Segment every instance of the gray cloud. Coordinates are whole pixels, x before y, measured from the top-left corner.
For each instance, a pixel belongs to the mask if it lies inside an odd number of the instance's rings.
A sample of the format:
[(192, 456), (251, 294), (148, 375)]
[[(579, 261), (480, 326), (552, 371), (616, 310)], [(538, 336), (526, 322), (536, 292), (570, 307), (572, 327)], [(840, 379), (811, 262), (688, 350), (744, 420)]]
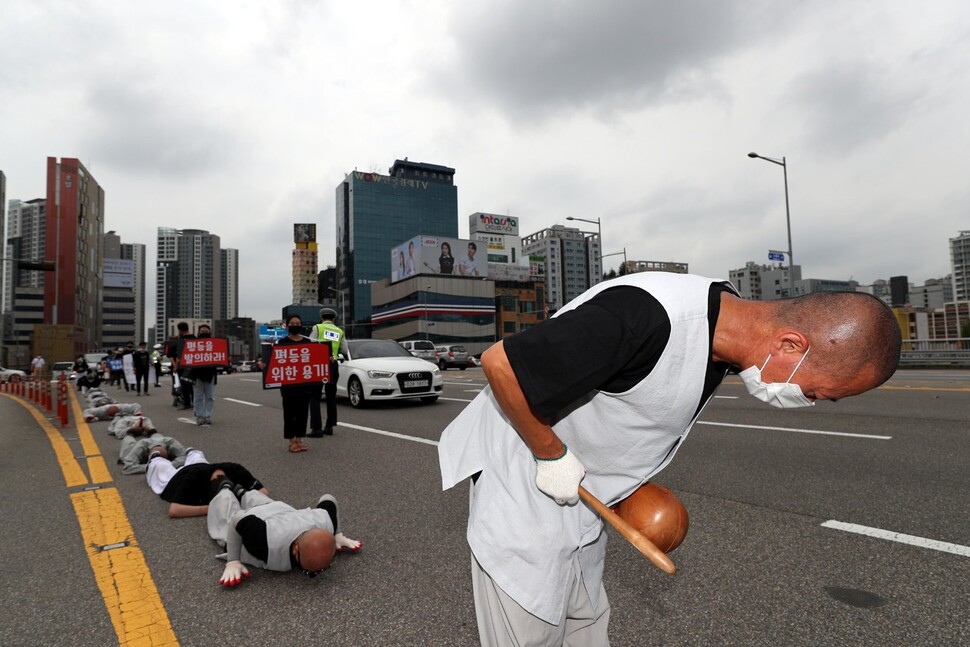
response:
[(677, 2), (627, 0), (603, 3), (539, 0), (530, 2), (489, 2), (470, 10), (456, 11), (454, 39), (458, 50), (453, 69), (440, 77), (452, 92), (460, 86), (462, 101), (471, 97), (519, 118), (543, 117), (575, 108), (611, 111), (626, 107), (635, 108), (653, 101), (703, 95), (719, 90), (709, 87), (713, 78), (708, 68), (716, 58), (746, 46), (753, 33), (776, 31), (788, 12), (760, 2), (731, 3), (700, 0)]
[(892, 74), (883, 66), (855, 62), (847, 64), (836, 64), (802, 74), (792, 80), (790, 90), (784, 102), (788, 108), (801, 116), (801, 127), (806, 145), (817, 150), (825, 150), (833, 154), (844, 154), (888, 134), (905, 121), (915, 108), (923, 91), (911, 85), (911, 77), (904, 79)]
[[(116, 78), (94, 84), (87, 92), (86, 105), (91, 126), (81, 132), (84, 151), (104, 164), (131, 172), (141, 172), (180, 177), (186, 177), (203, 173), (232, 158), (237, 153), (234, 135), (223, 121), (216, 121), (211, 110), (195, 112), (192, 99), (171, 88), (163, 88), (135, 78)], [(150, 75), (150, 71), (143, 71), (138, 76)]]

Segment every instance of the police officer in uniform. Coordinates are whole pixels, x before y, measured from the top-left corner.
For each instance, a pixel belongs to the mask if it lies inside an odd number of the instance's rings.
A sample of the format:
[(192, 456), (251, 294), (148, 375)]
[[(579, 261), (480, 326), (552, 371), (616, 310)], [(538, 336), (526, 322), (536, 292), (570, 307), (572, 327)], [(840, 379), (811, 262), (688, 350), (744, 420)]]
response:
[(154, 368), (154, 387), (161, 387), (159, 380), (161, 373), (162, 344), (156, 343), (151, 354), (151, 363)]
[[(344, 334), (343, 330), (334, 323), (337, 317), (337, 312), (330, 308), (322, 308), (320, 312), (321, 322), (313, 327), (310, 336), (311, 340), (321, 342), (329, 342), (331, 346), (330, 377), (326, 385), (321, 384), (314, 384), (314, 393), (310, 411), (311, 415), (311, 425), (310, 437), (321, 437), (325, 435), (333, 435), (333, 427), (336, 423), (336, 385), (338, 374), (338, 366), (337, 357)], [(325, 425), (321, 425), (320, 399), (324, 393), (326, 397), (327, 415)]]

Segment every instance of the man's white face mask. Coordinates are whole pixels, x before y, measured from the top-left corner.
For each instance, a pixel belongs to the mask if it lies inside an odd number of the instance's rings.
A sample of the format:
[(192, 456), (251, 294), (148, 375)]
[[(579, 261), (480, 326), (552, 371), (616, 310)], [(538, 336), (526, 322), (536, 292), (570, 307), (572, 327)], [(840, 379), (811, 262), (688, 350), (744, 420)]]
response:
[(795, 408), (813, 406), (815, 402), (807, 398), (803, 393), (799, 385), (790, 382), (806, 357), (810, 348), (802, 356), (786, 383), (772, 383), (768, 384), (762, 381), (761, 374), (771, 357), (770, 353), (762, 368), (753, 366), (740, 372), (740, 376), (750, 394), (760, 400), (778, 408)]

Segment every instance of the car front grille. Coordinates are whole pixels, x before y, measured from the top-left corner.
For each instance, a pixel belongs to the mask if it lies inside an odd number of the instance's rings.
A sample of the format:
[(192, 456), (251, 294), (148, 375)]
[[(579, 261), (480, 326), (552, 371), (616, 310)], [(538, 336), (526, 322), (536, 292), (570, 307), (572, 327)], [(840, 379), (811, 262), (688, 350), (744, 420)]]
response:
[(432, 383), (432, 375), (430, 371), (414, 371), (416, 372), (401, 373), (397, 374), (398, 383), (401, 393), (405, 394), (412, 393), (418, 393), (430, 391)]

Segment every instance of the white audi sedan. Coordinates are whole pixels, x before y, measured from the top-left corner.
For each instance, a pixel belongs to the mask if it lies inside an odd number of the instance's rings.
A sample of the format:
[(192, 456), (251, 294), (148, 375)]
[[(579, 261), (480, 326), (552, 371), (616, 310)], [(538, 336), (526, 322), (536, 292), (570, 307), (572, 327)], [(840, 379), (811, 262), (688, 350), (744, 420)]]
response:
[(426, 404), (437, 401), (443, 386), (443, 379), (439, 368), (427, 361), (413, 356), (396, 341), (376, 339), (360, 339), (356, 340), (346, 340), (340, 345), (337, 390), (338, 397), (347, 397), (354, 408), (364, 407), (367, 402), (417, 398)]

